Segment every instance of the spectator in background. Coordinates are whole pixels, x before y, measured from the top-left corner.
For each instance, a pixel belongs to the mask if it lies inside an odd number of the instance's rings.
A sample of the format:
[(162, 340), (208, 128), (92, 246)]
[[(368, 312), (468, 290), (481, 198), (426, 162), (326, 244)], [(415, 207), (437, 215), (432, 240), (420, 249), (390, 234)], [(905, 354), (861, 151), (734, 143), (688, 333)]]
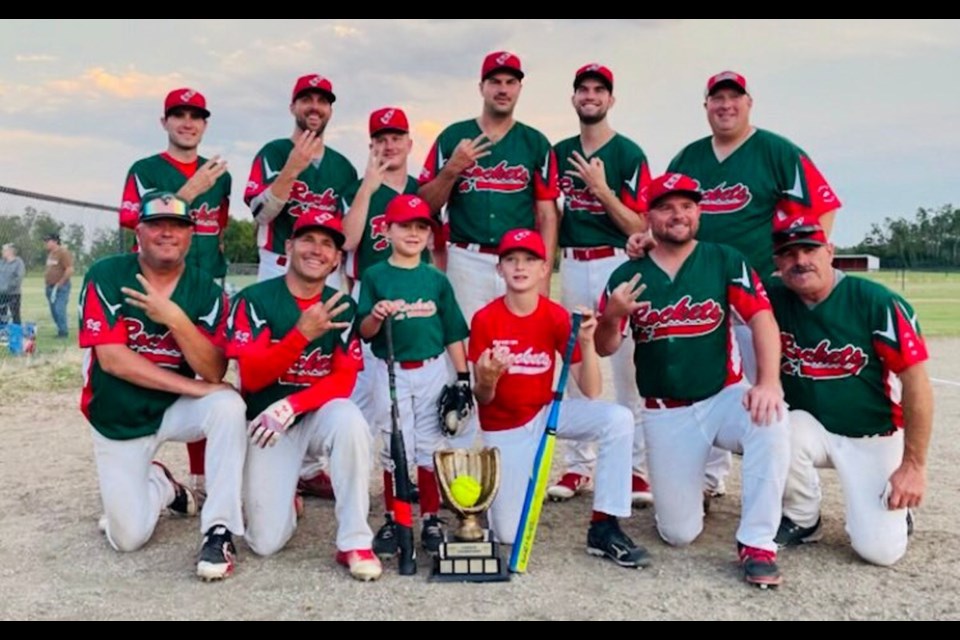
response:
[(73, 257), (69, 250), (61, 245), (59, 233), (53, 232), (44, 236), (45, 247), (48, 253), (44, 277), (45, 281), (45, 294), (50, 306), (51, 313), (57, 329), (57, 338), (68, 338), (67, 314), (66, 309), (70, 294), (71, 283), (70, 279), (74, 272)]
[(22, 322), (20, 317), (22, 283), (25, 273), (25, 266), (23, 261), (17, 254), (16, 248), (12, 243), (7, 243), (2, 246), (2, 260), (0, 260), (0, 321), (8, 321), (18, 325)]

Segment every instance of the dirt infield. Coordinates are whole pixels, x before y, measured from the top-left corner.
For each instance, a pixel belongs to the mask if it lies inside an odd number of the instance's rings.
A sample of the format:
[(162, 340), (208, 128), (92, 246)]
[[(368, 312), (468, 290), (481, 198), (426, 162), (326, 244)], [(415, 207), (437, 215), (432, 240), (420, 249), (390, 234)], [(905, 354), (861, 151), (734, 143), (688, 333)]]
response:
[[(78, 391), (4, 393), (0, 413), (4, 437), (0, 462), (0, 620), (197, 619), (491, 619), (708, 619), (731, 620), (788, 619), (960, 619), (960, 431), (960, 387), (937, 383), (934, 434), (929, 457), (929, 490), (905, 559), (889, 570), (863, 564), (850, 549), (842, 521), (842, 505), (834, 472), (825, 472), (824, 539), (820, 544), (783, 552), (779, 559), (786, 583), (779, 591), (762, 592), (743, 584), (735, 560), (734, 537), (739, 508), (739, 482), (735, 471), (728, 496), (714, 502), (702, 537), (685, 550), (667, 547), (655, 536), (652, 509), (638, 511), (623, 525), (628, 534), (651, 550), (655, 565), (642, 571), (624, 570), (584, 552), (590, 505), (586, 498), (546, 506), (529, 573), (506, 584), (429, 584), (427, 558), (422, 556), (417, 577), (401, 577), (390, 564), (379, 582), (358, 584), (333, 562), (333, 504), (309, 499), (306, 514), (288, 548), (270, 559), (258, 558), (240, 541), (237, 575), (222, 584), (203, 584), (194, 577), (194, 557), (200, 538), (198, 521), (162, 517), (151, 543), (136, 553), (118, 554), (96, 530), (100, 508), (88, 425), (77, 409)], [(931, 376), (960, 383), (960, 339), (933, 339)], [(165, 445), (160, 456), (179, 474), (186, 473), (185, 446)], [(382, 503), (379, 479), (374, 477), (371, 520), (376, 528)]]

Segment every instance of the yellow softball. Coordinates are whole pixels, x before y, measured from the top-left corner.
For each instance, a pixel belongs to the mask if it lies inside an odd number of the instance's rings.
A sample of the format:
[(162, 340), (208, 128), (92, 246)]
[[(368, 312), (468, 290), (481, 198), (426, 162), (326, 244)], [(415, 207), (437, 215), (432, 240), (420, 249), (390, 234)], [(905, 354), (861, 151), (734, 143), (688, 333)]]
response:
[(479, 482), (473, 477), (469, 475), (461, 475), (456, 477), (450, 485), (451, 495), (458, 504), (463, 507), (471, 507), (477, 502), (481, 494), (482, 488)]

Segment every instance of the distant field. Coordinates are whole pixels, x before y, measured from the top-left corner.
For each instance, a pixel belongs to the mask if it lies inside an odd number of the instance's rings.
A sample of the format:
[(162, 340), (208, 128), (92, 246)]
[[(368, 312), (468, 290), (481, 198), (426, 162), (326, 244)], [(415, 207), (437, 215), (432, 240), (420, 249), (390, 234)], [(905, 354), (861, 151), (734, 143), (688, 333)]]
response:
[(917, 312), (922, 330), (926, 336), (960, 336), (960, 272), (907, 271), (904, 275), (898, 271), (882, 271), (871, 273), (857, 273), (853, 274), (883, 283), (907, 299)]
[[(905, 297), (917, 310), (924, 333), (929, 336), (960, 336), (960, 273), (928, 272), (907, 271), (904, 276), (898, 270), (872, 273), (854, 273), (859, 277), (864, 277), (881, 282)], [(31, 275), (24, 280), (21, 316), (25, 322), (35, 322), (38, 330), (37, 348), (39, 353), (50, 354), (76, 345), (77, 317), (77, 299), (82, 278), (76, 277), (72, 281), (71, 301), (68, 307), (69, 324), (71, 335), (69, 340), (59, 340), (55, 338), (56, 331), (45, 299), (42, 275)], [(256, 277), (252, 275), (228, 277), (228, 282), (239, 288), (255, 282)], [(553, 278), (553, 297), (559, 300), (559, 276), (555, 274)], [(5, 350), (0, 350), (0, 359), (10, 356)]]

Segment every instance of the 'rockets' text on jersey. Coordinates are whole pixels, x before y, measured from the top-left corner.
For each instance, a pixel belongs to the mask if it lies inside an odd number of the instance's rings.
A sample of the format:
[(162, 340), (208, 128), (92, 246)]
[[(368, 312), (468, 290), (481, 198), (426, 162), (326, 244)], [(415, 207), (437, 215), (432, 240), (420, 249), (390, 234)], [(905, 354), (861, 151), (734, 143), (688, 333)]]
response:
[(791, 408), (809, 411), (830, 432), (845, 436), (858, 437), (882, 434), (903, 426), (899, 372), (929, 357), (915, 312), (903, 298), (878, 283), (855, 277), (846, 276), (841, 278), (829, 296), (811, 309), (776, 277), (769, 282), (769, 294), (781, 332), (781, 377), (787, 402)]
[(700, 204), (702, 212), (698, 239), (730, 245), (747, 255), (752, 265), (764, 279), (773, 273), (772, 221), (775, 215), (791, 217), (806, 213), (815, 217), (840, 208), (841, 202), (806, 153), (787, 139), (763, 129), (757, 130), (721, 163), (717, 159), (710, 136), (686, 146), (671, 162), (667, 171), (682, 173), (696, 180), (704, 194)]
[[(442, 354), (447, 345), (463, 340), (468, 336), (469, 330), (454, 294), (453, 288), (445, 275), (434, 267), (423, 263), (412, 269), (399, 268), (384, 260), (370, 268), (361, 282), (357, 314), (360, 322), (371, 312), (376, 303), (382, 300), (402, 301), (401, 309), (393, 317), (394, 358), (399, 362), (425, 360)], [(371, 341), (372, 352), (380, 359), (386, 360), (387, 354), (385, 334), (382, 330)]]
[[(276, 218), (264, 225), (258, 225), (258, 246), (278, 254), (285, 254), (284, 242), (292, 236), (292, 229), (297, 217), (301, 214), (306, 204), (341, 217), (344, 211), (342, 197), (347, 188), (357, 180), (357, 172), (350, 162), (340, 153), (327, 146), (319, 163), (310, 165), (297, 176), (286, 203)], [(244, 195), (244, 201), (249, 206), (254, 198), (262, 193), (278, 176), (294, 146), (292, 139), (285, 138), (269, 142), (259, 151), (254, 160)], [(258, 215), (258, 211), (252, 211), (254, 218)]]
[[(121, 344), (155, 364), (192, 379), (194, 373), (168, 327), (151, 320), (144, 311), (127, 303), (122, 287), (144, 291), (136, 277), (141, 272), (138, 254), (121, 254), (99, 260), (88, 270), (81, 289), (79, 302), (80, 314), (79, 345), (88, 349), (84, 355), (81, 409), (96, 430), (109, 439), (124, 440), (151, 435), (159, 429), (165, 410), (180, 397), (176, 394), (142, 387), (105, 372), (97, 361), (95, 349), (98, 345)], [(221, 288), (203, 271), (187, 265), (170, 297), (204, 335), (222, 349), (225, 345), (225, 330), (227, 315), (227, 300)]]
[(614, 271), (599, 305), (601, 314), (612, 291), (639, 272), (646, 288), (637, 300), (643, 305), (629, 317), (629, 327), (636, 344), (634, 356), (638, 389), (641, 396), (682, 400), (701, 400), (742, 379), (742, 367), (736, 341), (733, 335), (731, 312), (736, 312), (746, 323), (758, 312), (771, 309), (761, 281), (741, 253), (725, 245), (699, 242), (672, 280), (650, 257), (626, 262)]
[(588, 160), (598, 158), (603, 161), (607, 185), (628, 208), (639, 214), (647, 209), (647, 205), (643, 197), (651, 178), (646, 156), (638, 145), (624, 136), (617, 134), (588, 158), (584, 152), (578, 135), (562, 141), (554, 147), (561, 174), (559, 185), (564, 198), (563, 213), (559, 230), (559, 246), (564, 247), (598, 247), (602, 246), (625, 247), (627, 236), (613, 221), (599, 201), (592, 195), (584, 182), (578, 177), (566, 175), (565, 171), (572, 168), (568, 161), (575, 151)]
[[(503, 297), (497, 298), (475, 314), (471, 324), (469, 346), (469, 360), (475, 363), (488, 347), (509, 361), (510, 366), (498, 381), (494, 400), (488, 404), (479, 406), (480, 427), (487, 431), (506, 430), (526, 424), (553, 398), (554, 369), (557, 353), (563, 356), (571, 331), (571, 316), (562, 306), (541, 295), (536, 311), (528, 316), (518, 317), (507, 308)], [(578, 343), (574, 350), (572, 363), (580, 363), (581, 355)]]
[[(224, 173), (211, 188), (190, 203), (190, 213), (196, 222), (190, 249), (186, 257), (186, 262), (207, 272), (214, 278), (221, 278), (226, 275), (227, 263), (221, 248), (222, 234), (229, 222), (229, 202), (232, 183), (230, 173)], [(195, 173), (197, 169), (207, 162), (207, 158), (199, 157), (195, 163), (181, 163), (165, 152), (136, 161), (130, 169), (125, 182), (120, 214), (120, 222), (123, 227), (133, 229), (138, 224), (141, 201), (154, 192), (164, 192), (177, 193)]]
[[(516, 228), (534, 229), (535, 225), (535, 201), (540, 200), (554, 200), (559, 195), (556, 157), (546, 137), (539, 131), (516, 121), (511, 129), (489, 149), (490, 155), (481, 158), (462, 172), (452, 190), (447, 205), (451, 241), (496, 246), (506, 231)], [(440, 134), (427, 156), (419, 182), (423, 184), (435, 179), (462, 139), (476, 139), (482, 132), (475, 119), (452, 124)]]

